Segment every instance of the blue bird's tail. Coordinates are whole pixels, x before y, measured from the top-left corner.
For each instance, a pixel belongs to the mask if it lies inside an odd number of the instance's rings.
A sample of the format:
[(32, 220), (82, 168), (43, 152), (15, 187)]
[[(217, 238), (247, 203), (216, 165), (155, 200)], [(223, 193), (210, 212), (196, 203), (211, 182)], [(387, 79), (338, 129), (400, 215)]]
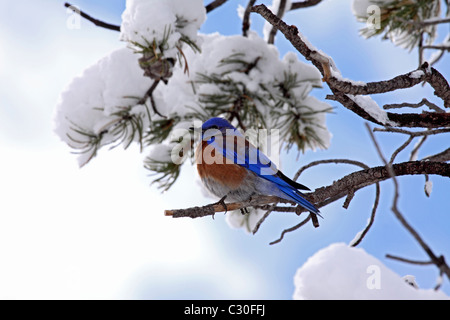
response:
[(323, 218), (320, 214), (320, 211), (312, 204), (308, 201), (302, 197), (304, 195), (300, 192), (292, 188), (283, 186), (280, 186), (280, 191), (281, 191), (287, 196), (286, 199), (295, 201), (296, 202), (304, 208), (313, 213)]

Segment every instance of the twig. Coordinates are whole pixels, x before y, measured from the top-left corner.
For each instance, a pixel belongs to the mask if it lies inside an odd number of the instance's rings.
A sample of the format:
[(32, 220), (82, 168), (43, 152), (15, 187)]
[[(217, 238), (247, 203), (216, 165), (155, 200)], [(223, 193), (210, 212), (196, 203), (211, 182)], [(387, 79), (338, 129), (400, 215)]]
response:
[(430, 265), (434, 263), (430, 260), (431, 261), (420, 261), (408, 259), (396, 256), (390, 254), (386, 254), (385, 257), (391, 259), (408, 263), (418, 265)]
[(213, 1), (204, 8), (206, 8), (206, 12), (208, 13), (219, 7), (227, 1), (228, 0), (215, 0)]
[(311, 219), (311, 215), (308, 216), (308, 217), (298, 224), (290, 228), (283, 230), (279, 238), (269, 243), (271, 245), (281, 242), (284, 237), (284, 236), (286, 233), (294, 231), (298, 229), (304, 225)]
[(163, 118), (167, 118), (167, 117), (161, 114), (156, 107), (156, 104), (153, 97), (153, 93), (160, 81), (159, 79), (156, 79), (151, 86), (147, 91), (145, 95), (138, 101), (138, 104), (144, 104), (149, 97), (151, 105), (154, 112), (156, 114)]
[(388, 127), (384, 127), (386, 128), (374, 128), (373, 131), (376, 132), (392, 132), (405, 134), (410, 135), (414, 137), (422, 136), (426, 136), (438, 134), (446, 133), (450, 132), (450, 128), (435, 129), (431, 130), (417, 131), (410, 131), (403, 129)]
[(429, 135), (425, 135), (421, 137), (419, 142), (415, 145), (412, 151), (411, 150), (410, 159), (408, 160), (412, 161), (417, 159), (417, 154), (420, 148), (423, 144), (427, 138), (428, 136)]
[(353, 190), (350, 190), (349, 193), (348, 193), (343, 205), (341, 206), (345, 209), (349, 209), (348, 208), (350, 204), (351, 200), (353, 200), (355, 193)]
[(245, 11), (243, 16), (242, 29), (242, 33), (244, 37), (247, 37), (248, 31), (250, 27), (250, 17), (251, 9), (256, 1), (257, 0), (249, 0)]
[[(301, 173), (307, 169), (320, 164), (327, 164), (331, 163), (340, 164), (349, 164), (358, 166), (365, 169), (369, 169), (369, 166), (359, 161), (347, 159), (326, 159), (322, 160), (314, 161), (305, 166), (301, 167), (297, 172), (294, 177), (294, 181), (296, 181), (301, 174)], [(354, 196), (356, 190), (350, 189), (349, 190), (347, 194), (347, 197), (343, 205), (344, 208), (347, 209), (350, 203)]]
[(422, 21), (417, 21), (419, 22), (414, 21), (410, 21), (410, 23), (419, 25), (423, 27), (433, 25), (444, 23), (450, 23), (450, 18), (444, 18), (440, 19), (430, 19)]
[(290, 10), (295, 10), (295, 9), (311, 7), (316, 5), (322, 1), (323, 0), (303, 0), (305, 1), (300, 1), (292, 3)]
[(450, 51), (450, 46), (448, 45), (425, 45), (421, 48), (426, 49), (435, 49), (443, 51)]
[[(258, 222), (256, 224), (252, 231), (252, 234), (255, 234), (259, 229), (261, 225), (269, 215), (273, 212), (272, 207), (265, 212), (265, 213), (262, 218), (260, 218)], [(273, 205), (272, 206), (273, 208)]]
[(442, 270), (439, 274), (439, 275), (436, 282), (437, 282), (434, 288), (435, 291), (439, 290), (442, 285), (443, 281), (443, 273)]
[(307, 169), (320, 164), (326, 164), (330, 163), (341, 164), (349, 164), (358, 166), (367, 169), (370, 167), (359, 161), (347, 159), (326, 159), (322, 160), (314, 161), (300, 168), (295, 175), (293, 179), (295, 182), (303, 172)]
[(400, 152), (406, 148), (411, 142), (414, 138), (413, 134), (412, 136), (411, 134), (406, 141), (400, 147), (395, 150), (391, 156), (389, 163), (392, 164), (394, 162), (395, 158), (398, 154)]
[(398, 187), (398, 183), (396, 178), (396, 174), (393, 168), (393, 165), (388, 163), (384, 157), (382, 152), (369, 125), (366, 122), (366, 127), (380, 157), (384, 163), (394, 184), (395, 189), (393, 201), (391, 209), (395, 216), (400, 222), (403, 226), (413, 237), (420, 245), (430, 258), (433, 263), (437, 266), (440, 271), (446, 274), (450, 280), (450, 267), (446, 264), (443, 256), (437, 257), (430, 248), (415, 230), (406, 220), (400, 212), (397, 205), (399, 196)]
[(379, 203), (380, 195), (380, 187), (379, 183), (376, 183), (376, 190), (374, 204), (372, 208), (372, 211), (368, 222), (366, 226), (363, 230), (358, 236), (358, 237), (353, 240), (351, 244), (352, 247), (355, 247), (360, 244), (370, 229), (374, 222), (376, 211), (378, 207)]
[[(300, 168), (294, 177), (296, 181), (303, 171), (314, 166), (321, 164), (335, 163), (338, 164), (348, 164), (355, 165), (361, 167), (365, 169), (369, 169), (369, 166), (359, 161), (352, 160), (348, 159), (330, 159), (326, 160), (321, 160), (312, 162), (309, 164)], [(378, 182), (376, 182), (376, 187), (375, 198), (370, 217), (368, 222), (366, 226), (363, 230), (358, 236), (359, 237), (352, 242), (352, 246), (357, 246), (363, 239), (370, 229), (373, 224), (378, 206), (379, 202), (380, 194), (380, 186)], [(352, 200), (356, 190), (350, 189), (347, 195), (347, 197), (343, 205), (343, 207), (347, 209), (351, 200)]]
[(404, 107), (417, 108), (418, 108), (424, 105), (428, 106), (430, 109), (440, 113), (446, 112), (435, 104), (433, 103), (432, 103), (425, 98), (424, 98), (418, 103), (409, 103), (391, 104), (387, 104), (383, 106), (383, 109), (387, 110), (392, 109), (396, 109)]
[(118, 31), (120, 32), (120, 26), (111, 24), (104, 22), (92, 17), (71, 4), (70, 3), (66, 3), (63, 5), (67, 8), (71, 9), (74, 13), (78, 14), (82, 17), (91, 22), (97, 26), (111, 30)]
[[(286, 8), (286, 0), (280, 0), (280, 1), (277, 13), (277, 17), (282, 18), (285, 12)], [(270, 44), (274, 44), (275, 36), (277, 32), (277, 28), (274, 26), (272, 26), (272, 27), (269, 34), (267, 42)]]
[[(419, 114), (409, 113), (404, 113), (400, 114), (387, 112), (388, 119), (399, 127), (411, 127), (433, 128), (446, 127), (450, 126), (450, 113), (424, 112)], [(338, 92), (333, 95), (327, 95), (326, 98), (340, 102), (345, 107), (364, 119), (377, 124), (384, 126), (385, 124), (378, 121), (371, 116), (362, 108), (346, 95)]]

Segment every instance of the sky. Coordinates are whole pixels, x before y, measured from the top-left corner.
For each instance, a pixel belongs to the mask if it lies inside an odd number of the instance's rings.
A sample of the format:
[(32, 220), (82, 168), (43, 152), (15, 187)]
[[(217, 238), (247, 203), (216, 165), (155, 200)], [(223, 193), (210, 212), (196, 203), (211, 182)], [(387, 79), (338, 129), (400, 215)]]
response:
[[(193, 166), (185, 165), (178, 182), (163, 195), (155, 186), (150, 186), (152, 179), (142, 165), (143, 154), (137, 148), (104, 150), (84, 168), (79, 168), (74, 154), (53, 132), (53, 118), (59, 95), (75, 76), (110, 52), (127, 45), (119, 41), (117, 32), (101, 29), (82, 19), (79, 28), (72, 29), (67, 25), (72, 14), (63, 7), (64, 1), (0, 1), (0, 123), (0, 299), (291, 299), (294, 292), (294, 273), (318, 250), (338, 242), (349, 243), (358, 231), (363, 229), (369, 216), (374, 195), (374, 186), (357, 192), (348, 210), (342, 208), (342, 199), (320, 210), (324, 217), (318, 229), (308, 226), (287, 235), (281, 243), (270, 247), (269, 242), (278, 238), (282, 230), (298, 223), (298, 218), (283, 213), (270, 215), (255, 236), (228, 226), (223, 215), (199, 219), (172, 219), (163, 215), (164, 209), (185, 208), (210, 203), (196, 184)], [(418, 60), (415, 52), (409, 52), (379, 39), (362, 39), (357, 30), (362, 27), (351, 14), (350, 1), (324, 1), (316, 7), (289, 13), (285, 21), (296, 26), (315, 46), (333, 57), (343, 76), (354, 80), (371, 81), (386, 79), (416, 69)], [(399, 207), (435, 252), (450, 257), (450, 211), (448, 179), (432, 176), (433, 190), (430, 198), (426, 198), (423, 191), (424, 177), (399, 178), (401, 195)], [(386, 253), (425, 261), (426, 255), (395, 219), (389, 209), (392, 199), (392, 182), (381, 183), (382, 192), (379, 210), (373, 227), (360, 246), (400, 275), (414, 274), (421, 288), (433, 288), (438, 273), (434, 266), (418, 267), (384, 259)], [(333, 158), (351, 158), (375, 166), (381, 163), (365, 129), (363, 121), (341, 106), (331, 102), (336, 111), (327, 117), (327, 125), (333, 136), (330, 149), (297, 155), (293, 152), (282, 155), (283, 172), (292, 177), (300, 166), (315, 160)], [(239, 34), (242, 26), (236, 12), (237, 4), (246, 5), (245, 1), (233, 0), (209, 14), (200, 32), (206, 33)], [(102, 20), (118, 24), (126, 1), (113, 0), (102, 1), (73, 0), (81, 9)], [(352, 167), (329, 165), (312, 169), (302, 174), (301, 183), (313, 188), (325, 185), (353, 171)], [(424, 95), (433, 96), (429, 87), (417, 87), (376, 98), (378, 103), (420, 101)], [(435, 153), (448, 145), (448, 134), (441, 137), (431, 137), (420, 151), (420, 156)], [(377, 137), (387, 155), (405, 141), (405, 137), (379, 133)], [(450, 61), (448, 56), (435, 66), (449, 79)], [(294, 49), (279, 35), (276, 42), (281, 55)], [(264, 21), (252, 14), (252, 29), (261, 32)], [(313, 91), (316, 97), (323, 101), (329, 89)], [(443, 290), (450, 296), (450, 284), (445, 280)], [(397, 158), (406, 161), (410, 147)]]

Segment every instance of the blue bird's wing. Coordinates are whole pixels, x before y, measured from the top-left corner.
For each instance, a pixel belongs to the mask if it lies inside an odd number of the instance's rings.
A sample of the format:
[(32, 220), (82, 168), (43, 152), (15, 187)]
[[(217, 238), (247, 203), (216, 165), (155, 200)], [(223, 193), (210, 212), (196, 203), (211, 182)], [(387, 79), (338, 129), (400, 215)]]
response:
[(306, 209), (320, 216), (319, 210), (312, 204), (304, 198), (302, 193), (296, 189), (310, 190), (308, 188), (286, 177), (266, 155), (250, 143), (236, 130), (234, 135), (226, 135), (225, 139), (221, 142), (216, 139), (209, 142), (219, 152), (223, 155), (227, 162), (237, 164), (246, 168), (261, 177), (275, 184), (284, 195), (286, 199), (294, 201)]

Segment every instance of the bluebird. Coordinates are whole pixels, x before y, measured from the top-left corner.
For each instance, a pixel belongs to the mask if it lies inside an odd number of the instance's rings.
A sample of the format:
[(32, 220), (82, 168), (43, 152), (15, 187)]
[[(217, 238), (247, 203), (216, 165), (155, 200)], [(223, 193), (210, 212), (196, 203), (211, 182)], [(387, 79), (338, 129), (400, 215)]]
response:
[(204, 122), (202, 126), (202, 139), (196, 151), (196, 160), (198, 173), (205, 187), (213, 194), (221, 198), (221, 204), (225, 198), (238, 202), (246, 201), (257, 195), (271, 195), (295, 202), (309, 211), (320, 216), (319, 210), (315, 206), (305, 199), (303, 194), (298, 190), (311, 190), (305, 186), (294, 181), (285, 176), (266, 155), (253, 145), (229, 122), (222, 118), (215, 117)]

